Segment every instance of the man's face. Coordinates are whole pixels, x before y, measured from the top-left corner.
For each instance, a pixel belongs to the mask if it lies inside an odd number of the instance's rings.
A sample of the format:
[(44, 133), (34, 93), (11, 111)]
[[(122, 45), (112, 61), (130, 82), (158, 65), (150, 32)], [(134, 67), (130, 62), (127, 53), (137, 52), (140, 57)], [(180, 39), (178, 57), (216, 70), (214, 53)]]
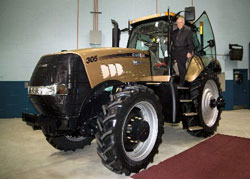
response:
[(177, 21), (177, 25), (178, 29), (182, 29), (184, 25), (184, 21), (182, 19), (178, 19)]

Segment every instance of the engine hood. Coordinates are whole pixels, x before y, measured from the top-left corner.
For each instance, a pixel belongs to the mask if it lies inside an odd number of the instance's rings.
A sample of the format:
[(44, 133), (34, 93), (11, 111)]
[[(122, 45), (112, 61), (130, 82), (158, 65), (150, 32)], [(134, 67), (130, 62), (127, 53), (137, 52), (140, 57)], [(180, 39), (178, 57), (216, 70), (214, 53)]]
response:
[(149, 53), (150, 52), (141, 50), (126, 48), (88, 48), (84, 49), (74, 50), (69, 51), (65, 51), (55, 54), (76, 54), (80, 56), (84, 64), (89, 81), (92, 88), (104, 81), (113, 80), (124, 82), (142, 81), (145, 78), (151, 76)]

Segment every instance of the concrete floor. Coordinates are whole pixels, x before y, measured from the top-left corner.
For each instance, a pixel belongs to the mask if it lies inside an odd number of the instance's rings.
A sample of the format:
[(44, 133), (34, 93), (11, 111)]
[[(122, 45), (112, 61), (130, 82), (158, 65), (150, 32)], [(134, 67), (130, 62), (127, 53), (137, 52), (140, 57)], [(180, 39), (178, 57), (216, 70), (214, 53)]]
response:
[[(55, 149), (47, 143), (41, 131), (33, 131), (32, 129), (19, 119), (0, 119), (0, 179), (11, 179), (15, 178), (22, 179), (46, 178), (65, 179), (87, 179), (91, 178), (114, 179), (130, 178), (123, 175), (118, 175), (113, 173), (103, 166), (99, 158), (96, 153), (97, 142), (93, 141), (91, 146), (87, 146), (82, 150), (78, 150), (75, 152), (61, 152)], [(172, 126), (166, 123), (165, 128), (165, 133), (163, 137), (163, 142), (160, 147), (159, 154), (154, 158), (154, 163), (149, 165), (155, 165), (162, 161), (179, 153), (199, 143), (205, 139), (190, 136), (185, 130), (182, 130), (181, 126)], [(217, 133), (239, 136), (250, 138), (250, 110), (238, 110), (234, 111), (224, 111), (222, 114), (222, 118)]]

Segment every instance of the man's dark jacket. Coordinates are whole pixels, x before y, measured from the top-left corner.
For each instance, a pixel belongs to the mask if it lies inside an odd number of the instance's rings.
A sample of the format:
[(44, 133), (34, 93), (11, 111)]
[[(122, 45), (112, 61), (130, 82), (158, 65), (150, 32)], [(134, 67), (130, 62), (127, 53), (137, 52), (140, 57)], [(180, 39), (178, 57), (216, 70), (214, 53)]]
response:
[(186, 26), (184, 26), (181, 30), (177, 29), (173, 32), (172, 36), (173, 42), (173, 51), (175, 51), (181, 49), (185, 51), (187, 53), (192, 53), (192, 52), (194, 48), (192, 32), (190, 28)]
[(180, 84), (184, 84), (186, 72), (186, 67), (187, 53), (192, 53), (192, 52), (194, 49), (193, 38), (191, 29), (188, 27), (184, 26), (181, 30), (178, 29), (173, 32), (172, 37), (173, 41), (172, 52), (172, 58), (177, 61), (179, 71), (180, 79)]

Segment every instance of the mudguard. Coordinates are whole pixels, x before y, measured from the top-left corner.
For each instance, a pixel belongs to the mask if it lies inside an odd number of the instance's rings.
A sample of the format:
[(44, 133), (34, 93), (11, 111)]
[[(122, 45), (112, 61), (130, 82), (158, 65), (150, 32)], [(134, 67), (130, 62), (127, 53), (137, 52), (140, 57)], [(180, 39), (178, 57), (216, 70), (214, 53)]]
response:
[(191, 82), (195, 80), (200, 74), (203, 71), (204, 67), (204, 63), (203, 63), (201, 58), (198, 56), (194, 56), (191, 60), (189, 65), (187, 71), (185, 78), (186, 81)]

